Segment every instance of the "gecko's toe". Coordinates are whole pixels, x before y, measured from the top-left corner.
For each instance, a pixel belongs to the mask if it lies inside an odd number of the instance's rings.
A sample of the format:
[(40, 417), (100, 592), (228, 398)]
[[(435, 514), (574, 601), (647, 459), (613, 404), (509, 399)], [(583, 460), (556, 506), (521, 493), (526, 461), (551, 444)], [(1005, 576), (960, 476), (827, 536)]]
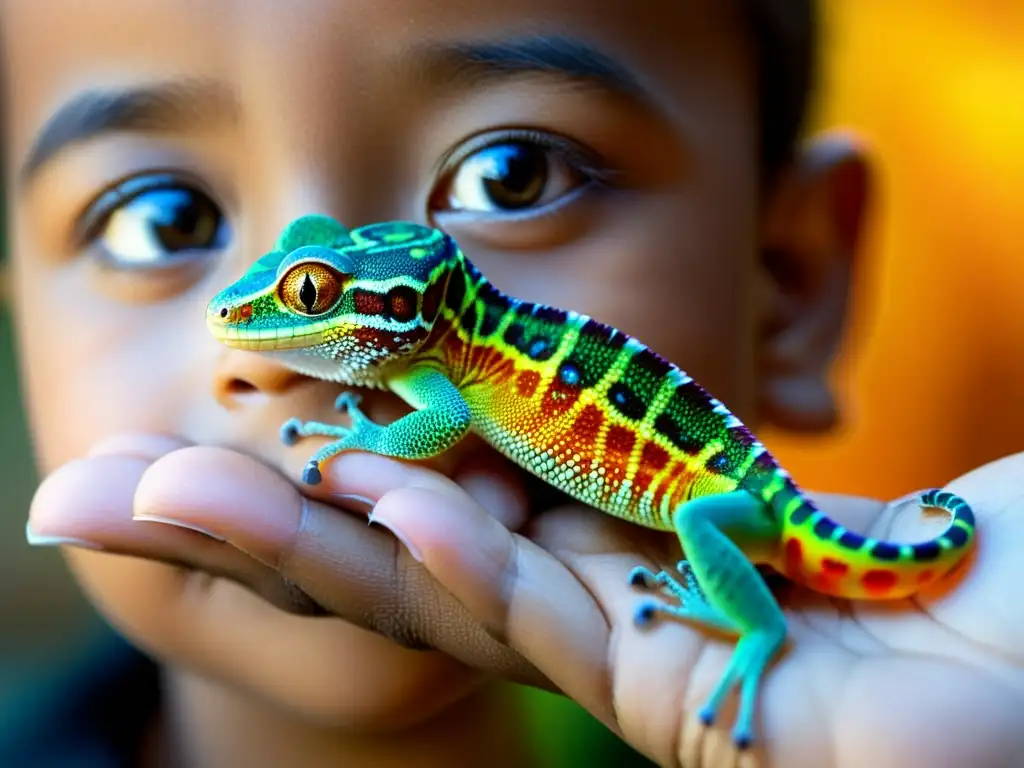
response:
[(733, 738), (734, 744), (737, 750), (742, 752), (748, 750), (752, 746), (753, 738), (750, 733), (743, 731), (738, 731), (733, 734)]
[(280, 433), (280, 438), (283, 443), (288, 446), (294, 446), (298, 441), (300, 436), (299, 432), (301, 424), (297, 419), (291, 419), (281, 426)]
[(631, 571), (628, 577), (628, 581), (631, 586), (649, 588), (652, 586), (652, 581), (653, 577), (649, 570), (639, 565)]
[(659, 607), (654, 601), (646, 600), (640, 603), (635, 610), (634, 615), (634, 622), (637, 627), (646, 627), (652, 623), (658, 611)]
[(310, 462), (304, 469), (302, 477), (304, 483), (311, 485), (316, 485), (320, 483), (322, 479), (322, 475), (319, 467), (316, 462)]
[(361, 395), (351, 392), (344, 392), (336, 398), (334, 406), (340, 412), (355, 410), (361, 402)]
[(702, 724), (706, 727), (710, 727), (714, 725), (716, 719), (716, 715), (715, 711), (707, 707), (705, 707), (700, 711), (698, 716)]

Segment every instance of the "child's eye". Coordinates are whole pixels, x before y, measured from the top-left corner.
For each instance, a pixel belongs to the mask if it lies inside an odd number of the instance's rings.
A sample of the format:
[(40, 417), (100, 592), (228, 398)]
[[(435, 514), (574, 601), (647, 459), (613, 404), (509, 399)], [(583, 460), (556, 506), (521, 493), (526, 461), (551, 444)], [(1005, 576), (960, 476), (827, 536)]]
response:
[(600, 180), (601, 173), (590, 155), (576, 145), (563, 139), (535, 132), (519, 132), (485, 142), (476, 142), (474, 147), (460, 153), (457, 162), (451, 163), (441, 185), (432, 196), (433, 211), (455, 211), (492, 214), (514, 214), (535, 213), (559, 203), (583, 187)]
[(106, 192), (90, 207), (80, 226), (84, 242), (97, 248), (105, 261), (117, 267), (169, 267), (181, 262), (203, 256), (206, 251), (222, 249), (227, 237), (226, 220), (218, 205), (204, 192), (180, 180), (164, 174), (132, 178)]

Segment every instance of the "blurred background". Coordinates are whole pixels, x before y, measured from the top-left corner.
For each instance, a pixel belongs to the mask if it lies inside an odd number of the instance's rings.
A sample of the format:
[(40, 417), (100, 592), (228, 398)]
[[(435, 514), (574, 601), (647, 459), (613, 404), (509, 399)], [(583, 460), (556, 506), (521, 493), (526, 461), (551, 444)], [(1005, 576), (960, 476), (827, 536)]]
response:
[[(810, 128), (850, 128), (864, 138), (878, 160), (877, 199), (857, 270), (853, 321), (834, 376), (844, 400), (845, 424), (829, 437), (808, 439), (764, 433), (763, 438), (806, 487), (826, 491), (849, 491), (889, 498), (944, 481), (988, 461), (1024, 449), (1024, 409), (1018, 405), (1024, 389), (1024, 264), (1022, 215), (1024, 208), (1024, 4), (1017, 0), (900, 0), (831, 0), (827, 4), (823, 93)], [(53, 550), (30, 550), (23, 540), (27, 510), (36, 482), (18, 390), (10, 321), (5, 311), (0, 317), (0, 481), (4, 502), (0, 516), (0, 718), (99, 625)], [(557, 765), (573, 754), (575, 740), (592, 737), (591, 725), (581, 719), (578, 729), (548, 733)], [(569, 704), (538, 693), (532, 707), (541, 722)]]

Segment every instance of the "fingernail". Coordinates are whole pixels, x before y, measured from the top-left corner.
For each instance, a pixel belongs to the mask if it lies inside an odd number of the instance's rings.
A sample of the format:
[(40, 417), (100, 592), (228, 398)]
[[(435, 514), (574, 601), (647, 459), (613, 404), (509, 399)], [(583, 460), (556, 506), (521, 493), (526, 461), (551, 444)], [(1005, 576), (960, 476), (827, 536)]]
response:
[(380, 525), (392, 533), (405, 547), (416, 561), (422, 563), (423, 559), (422, 552), (406, 538), (402, 532), (394, 527), (386, 521), (376, 516), (372, 512), (368, 517), (368, 523)]
[(68, 546), (99, 551), (103, 550), (102, 546), (96, 543), (73, 537), (36, 534), (31, 527), (31, 520), (26, 522), (25, 535), (27, 543), (32, 546), (44, 547)]
[(355, 508), (351, 511), (360, 511), (370, 513), (376, 504), (373, 500), (366, 497), (354, 494), (341, 494), (333, 497), (338, 503), (348, 508)]
[(172, 526), (192, 531), (220, 542), (226, 542), (227, 539), (210, 531), (195, 525), (167, 517), (147, 514), (138, 514), (133, 516), (133, 521), (149, 522)]

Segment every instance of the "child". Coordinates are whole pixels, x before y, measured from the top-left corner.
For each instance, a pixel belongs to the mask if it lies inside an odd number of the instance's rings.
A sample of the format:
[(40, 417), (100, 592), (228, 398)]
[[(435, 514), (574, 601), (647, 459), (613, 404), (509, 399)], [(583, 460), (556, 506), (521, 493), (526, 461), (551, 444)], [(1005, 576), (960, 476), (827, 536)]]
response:
[[(545, 507), (520, 474), (470, 440), (426, 468), (353, 453), (333, 462), (321, 487), (295, 488), (311, 445), (281, 446), (277, 428), (289, 417), (332, 419), (336, 387), (295, 376), (266, 358), (223, 349), (203, 327), (204, 303), (267, 249), (283, 224), (301, 213), (325, 212), (350, 225), (390, 219), (427, 220), (450, 231), (485, 274), (511, 295), (583, 311), (633, 334), (692, 373), (748, 423), (821, 430), (835, 418), (825, 371), (843, 324), (848, 275), (867, 194), (865, 164), (854, 145), (838, 140), (794, 147), (808, 92), (815, 33), (806, 3), (535, 0), (504, 4), (424, 0), (244, 3), (107, 0), (85, 4), (6, 0), (3, 29), (14, 291), (27, 398), (39, 462), (51, 474), (35, 496), (28, 533), (32, 543), (65, 545), (69, 564), (96, 606), (133, 645), (160, 661), (159, 686), (136, 661), (95, 681), (93, 689), (131, 690), (133, 711), (115, 740), (126, 765), (530, 765), (542, 760), (512, 689), (493, 676), (560, 688), (651, 759), (668, 765), (701, 748), (690, 722), (732, 645), (680, 624), (641, 633), (630, 622), (637, 596), (624, 579), (633, 564), (671, 557), (670, 541), (571, 506)], [(838, 692), (806, 674), (815, 662), (824, 676), (887, 639), (858, 638), (775, 668), (761, 707), (772, 764), (879, 764), (901, 748), (887, 702), (927, 687), (880, 691), (859, 678), (837, 691), (860, 704), (825, 732), (806, 702), (831, 700)], [(835, 751), (839, 730), (858, 718), (868, 760)], [(370, 394), (363, 407), (378, 422), (402, 412), (394, 397)], [(407, 544), (341, 509), (366, 510), (384, 497), (373, 517)], [(943, 637), (949, 658), (966, 658), (961, 639)], [(905, 641), (933, 651), (923, 625)], [(967, 716), (951, 701), (941, 711), (962, 725)], [(823, 632), (847, 626), (826, 614)]]

